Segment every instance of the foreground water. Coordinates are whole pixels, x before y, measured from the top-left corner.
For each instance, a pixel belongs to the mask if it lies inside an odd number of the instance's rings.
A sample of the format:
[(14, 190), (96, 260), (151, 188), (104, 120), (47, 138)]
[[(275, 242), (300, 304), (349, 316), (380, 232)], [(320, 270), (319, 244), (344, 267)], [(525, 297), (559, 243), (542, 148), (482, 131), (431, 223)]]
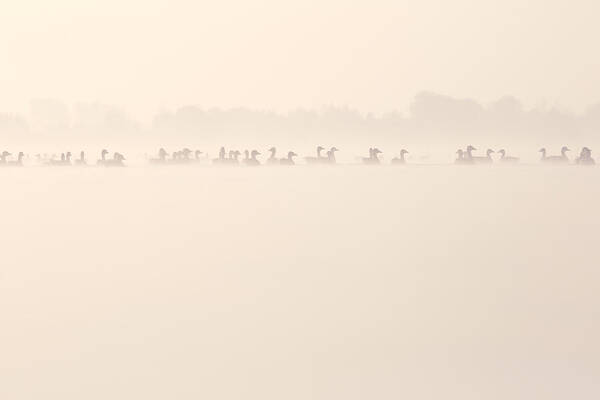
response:
[(242, 399), (533, 399), (597, 399), (600, 395), (600, 318), (598, 239), (600, 192), (600, 169), (569, 167), (464, 168), (451, 166), (348, 168), (206, 168), (46, 169), (0, 170), (2, 186), (0, 296), (0, 398), (7, 399)]

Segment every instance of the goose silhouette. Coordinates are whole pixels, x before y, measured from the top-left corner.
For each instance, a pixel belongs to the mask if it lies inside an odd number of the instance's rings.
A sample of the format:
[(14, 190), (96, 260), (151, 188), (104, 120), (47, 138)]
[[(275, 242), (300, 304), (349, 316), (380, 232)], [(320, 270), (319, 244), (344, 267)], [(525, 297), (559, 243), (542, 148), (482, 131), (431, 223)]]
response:
[(7, 165), (7, 156), (8, 158), (11, 154), (10, 152), (4, 151), (0, 154), (0, 165)]
[(7, 164), (9, 166), (13, 166), (22, 167), (23, 165), (24, 152), (20, 152), (19, 151), (17, 160), (13, 161), (8, 161)]
[(402, 149), (400, 153), (400, 157), (398, 158), (393, 158), (391, 162), (393, 164), (397, 165), (401, 165), (406, 164), (405, 155), (409, 153), (407, 150), (403, 149)]
[(280, 164), (280, 160), (276, 158), (276, 153), (277, 151), (275, 147), (271, 147), (268, 151), (271, 153), (269, 157), (266, 162), (269, 165), (276, 165)]
[(582, 165), (595, 165), (595, 161), (591, 156), (591, 151), (588, 147), (583, 147), (580, 153), (580, 156), (576, 159), (577, 164)]
[(472, 155), (472, 151), (477, 149), (471, 146), (469, 146), (467, 150), (468, 158), (472, 160), (474, 162), (478, 164), (480, 164), (493, 163), (493, 159), (491, 158), (491, 154), (495, 151), (489, 148), (486, 152), (486, 156), (474, 156)]
[(82, 151), (80, 153), (80, 158), (76, 160), (75, 161), (75, 165), (79, 166), (83, 166), (87, 165), (85, 158), (85, 153), (86, 152)]
[(61, 159), (59, 160), (50, 159), (49, 165), (54, 166), (70, 166), (71, 164), (71, 160), (72, 154), (69, 152), (65, 153), (67, 154), (63, 153), (61, 155)]
[(293, 157), (296, 157), (297, 155), (295, 152), (291, 151), (289, 152), (288, 153), (287, 158), (283, 158), (280, 160), (280, 164), (289, 166), (291, 165), (295, 165), (295, 163), (293, 159)]
[(563, 146), (561, 149), (561, 155), (559, 156), (547, 156), (547, 152), (545, 148), (540, 149), (539, 152), (542, 153), (541, 161), (545, 163), (562, 164), (568, 163), (570, 161), (569, 160), (566, 154), (566, 153), (571, 150), (567, 148), (569, 147)]
[(468, 152), (465, 151), (461, 149), (456, 150), (457, 157), (455, 161), (455, 164), (464, 165), (469, 165), (474, 164), (474, 163), (473, 159), (468, 156)]
[(165, 164), (168, 155), (167, 151), (163, 148), (160, 148), (158, 152), (158, 158), (152, 158), (148, 161), (152, 164)]
[(115, 152), (113, 156), (113, 159), (107, 160), (105, 160), (104, 165), (104, 166), (109, 167), (123, 167), (126, 165), (122, 162), (126, 160), (124, 156), (121, 153)]
[(101, 157), (97, 162), (98, 165), (103, 165), (107, 162), (106, 157), (108, 154), (109, 153), (108, 150), (104, 149), (101, 152)]
[(256, 157), (261, 154), (261, 153), (256, 150), (254, 150), (250, 153), (250, 157), (248, 157), (248, 151), (244, 152), (246, 153), (246, 158), (244, 161), (246, 165), (251, 166), (259, 166), (260, 164)]
[(383, 153), (377, 148), (370, 148), (369, 151), (369, 157), (363, 157), (362, 161), (363, 161), (364, 164), (369, 165), (375, 165), (380, 164), (380, 161), (378, 157), (378, 154)]
[(327, 153), (327, 157), (324, 162), (328, 164), (335, 164), (337, 163), (335, 153), (339, 151), (340, 150), (335, 147), (332, 147)]
[(499, 161), (502, 163), (517, 163), (519, 162), (519, 158), (517, 157), (508, 156), (506, 155), (506, 151), (503, 149), (502, 149), (497, 152), (501, 155), (501, 157)]
[(328, 161), (328, 157), (325, 157), (321, 155), (322, 151), (326, 149), (322, 146), (318, 146), (317, 149), (317, 155), (316, 157), (308, 156), (310, 157), (305, 157), (305, 161), (309, 164), (315, 164), (324, 162)]

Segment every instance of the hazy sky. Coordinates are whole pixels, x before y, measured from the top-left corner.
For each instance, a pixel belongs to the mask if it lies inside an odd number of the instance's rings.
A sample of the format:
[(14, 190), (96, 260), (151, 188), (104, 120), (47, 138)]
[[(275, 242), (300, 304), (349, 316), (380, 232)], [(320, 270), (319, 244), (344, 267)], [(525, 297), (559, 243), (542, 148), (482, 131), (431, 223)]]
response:
[(600, 52), (598, 48), (600, 3), (596, 0), (461, 0), (445, 1), (423, 0), (353, 0), (243, 0), (194, 1), (176, 0), (4, 0), (0, 6), (0, 48), (3, 52), (0, 67), (0, 111), (26, 111), (30, 98), (58, 98), (69, 102), (96, 101), (120, 105), (139, 118), (147, 119), (158, 110), (188, 104), (225, 107), (240, 106), (285, 110), (297, 107), (318, 107), (325, 104), (347, 105), (374, 112), (406, 108), (414, 94), (422, 90), (489, 101), (510, 93), (522, 99), (526, 105), (555, 104), (577, 111), (600, 100)]

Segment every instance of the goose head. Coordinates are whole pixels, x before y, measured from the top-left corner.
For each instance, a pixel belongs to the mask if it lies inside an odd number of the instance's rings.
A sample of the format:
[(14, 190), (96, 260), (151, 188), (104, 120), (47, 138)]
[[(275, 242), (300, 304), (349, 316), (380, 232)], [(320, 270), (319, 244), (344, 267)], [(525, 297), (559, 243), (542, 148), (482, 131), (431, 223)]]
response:
[(373, 148), (373, 154), (376, 158), (377, 155), (382, 153), (382, 151), (377, 148)]
[(160, 158), (165, 158), (168, 154), (166, 150), (164, 148), (160, 148), (158, 154)]
[(259, 151), (255, 150), (254, 149), (251, 153), (251, 157), (252, 159), (256, 159), (257, 156), (262, 154)]
[(498, 151), (498, 155), (499, 154), (503, 157), (504, 157), (506, 152), (504, 151), (506, 150), (502, 149)]
[(291, 151), (289, 152), (288, 153), (288, 159), (293, 159), (291, 158), (296, 157), (298, 156), (295, 152)]
[(103, 149), (101, 152), (101, 158), (104, 159), (109, 152), (107, 151), (109, 150)]
[(569, 151), (571, 150), (566, 146), (563, 146), (561, 149), (561, 153), (564, 154)]
[(3, 151), (1, 154), (1, 157), (4, 158), (5, 158), (11, 155), (12, 154), (7, 151)]
[(340, 150), (335, 147), (333, 147), (329, 150), (333, 153), (338, 151)]
[(458, 156), (458, 158), (463, 158), (464, 154), (464, 151), (462, 149), (458, 149), (456, 152), (456, 153)]
[(476, 148), (471, 145), (468, 145), (467, 149), (466, 151), (470, 153), (470, 152), (478, 150)]
[(203, 155), (203, 152), (198, 150), (196, 151), (195, 152), (195, 157), (197, 160), (202, 153)]
[(274, 147), (272, 147), (267, 150), (271, 153), (271, 157), (274, 157), (276, 153), (276, 148)]
[(406, 150), (404, 149), (403, 148), (400, 152), (401, 155), (408, 154), (410, 153)]
[(486, 152), (486, 154), (489, 158), (491, 155), (491, 154), (495, 152), (494, 150), (490, 149), (489, 148)]
[(544, 155), (545, 155), (547, 151), (546, 150), (545, 148), (542, 148), (538, 151), (541, 153)]

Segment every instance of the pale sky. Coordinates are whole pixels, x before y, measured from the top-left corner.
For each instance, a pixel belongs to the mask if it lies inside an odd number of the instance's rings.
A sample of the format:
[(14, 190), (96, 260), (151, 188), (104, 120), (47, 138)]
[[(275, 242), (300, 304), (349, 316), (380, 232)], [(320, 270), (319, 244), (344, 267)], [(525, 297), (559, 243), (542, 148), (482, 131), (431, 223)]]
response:
[(115, 104), (146, 121), (158, 110), (193, 104), (205, 107), (228, 107), (243, 106), (284, 111), (298, 107), (314, 108), (329, 104), (354, 106), (362, 111), (384, 112), (394, 109), (405, 110), (416, 92), (427, 90), (458, 97), (468, 97), (487, 102), (508, 94), (517, 96), (529, 107), (545, 103), (576, 111), (600, 101), (600, 51), (596, 41), (600, 36), (600, 3), (596, 0), (463, 0), (445, 1), (423, 0), (318, 0), (227, 0), (209, 1), (159, 0), (4, 0), (0, 6), (0, 48), (3, 52), (0, 65), (0, 111), (25, 112), (31, 98), (57, 98), (70, 103), (94, 101)]

